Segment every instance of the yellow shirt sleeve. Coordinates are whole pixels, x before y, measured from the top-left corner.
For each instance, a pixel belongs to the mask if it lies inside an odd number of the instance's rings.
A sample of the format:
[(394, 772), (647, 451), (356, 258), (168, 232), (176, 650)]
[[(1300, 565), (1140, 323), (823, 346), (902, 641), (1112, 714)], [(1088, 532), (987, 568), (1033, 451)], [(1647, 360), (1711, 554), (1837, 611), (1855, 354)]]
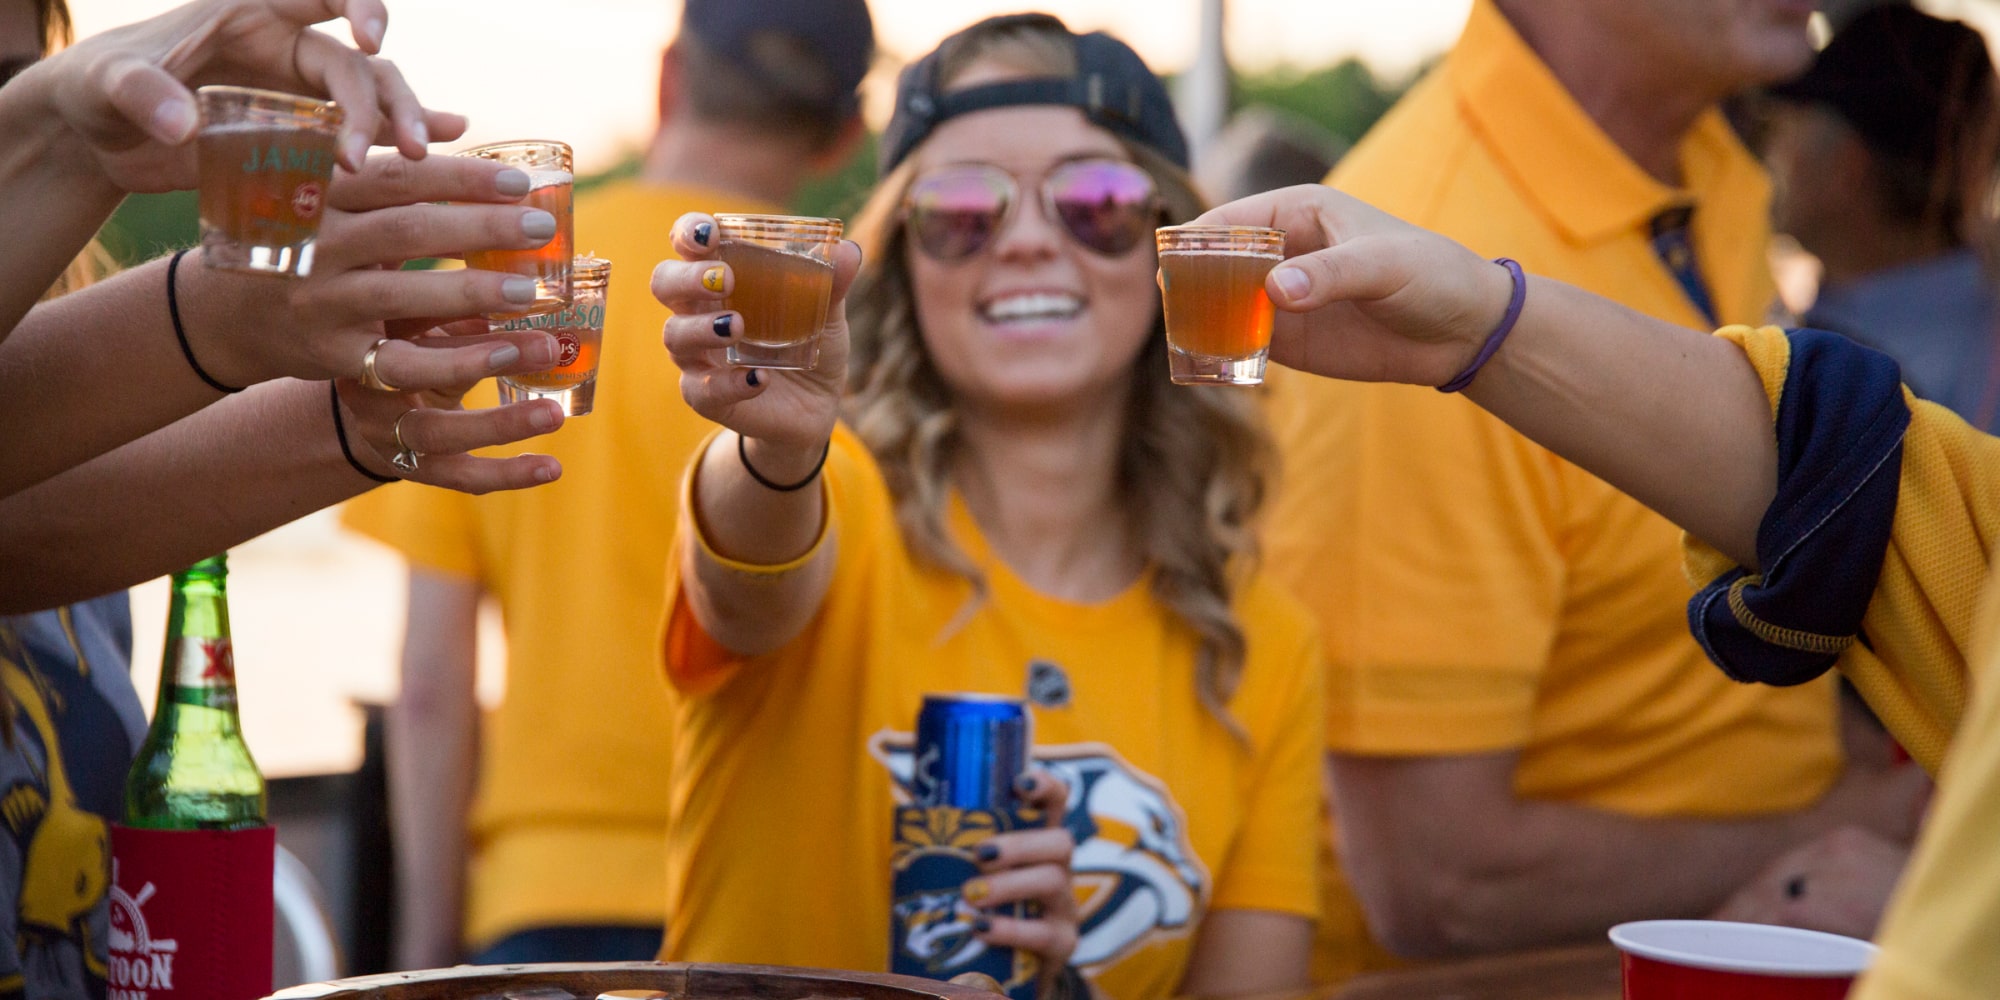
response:
[[(1839, 666), (1910, 754), (1935, 774), (1967, 704), (1966, 651), (1973, 646), (1980, 588), (1987, 575), (1992, 541), (2000, 531), (2000, 440), (1976, 431), (1946, 409), (1914, 398), (1905, 391), (1913, 415), (1905, 438), (1898, 499), (1889, 546), (1874, 597), (1862, 622), (1866, 643), (1855, 643), (1841, 658)], [(1775, 414), (1792, 361), (1787, 335), (1777, 327), (1737, 327), (1722, 328), (1717, 334), (1739, 345), (1758, 372)], [(1691, 536), (1685, 539), (1685, 568), (1698, 587), (1733, 567), (1731, 560)]]
[[(1878, 939), (1882, 949), (1872, 970), (1855, 991), (1853, 1000), (1989, 1000), (2000, 987), (2000, 860), (1993, 836), (2000, 827), (2000, 683), (1995, 683), (1997, 652), (1988, 644), (1975, 704), (1940, 776), (1940, 792), (1914, 860), (1905, 872)], [(2000, 598), (2000, 587), (1988, 585), (1988, 611)]]
[(413, 482), (387, 484), (345, 503), (340, 514), (343, 526), (395, 548), (414, 566), (469, 579), (482, 577), (482, 566), (476, 538), (476, 520), (470, 495)]

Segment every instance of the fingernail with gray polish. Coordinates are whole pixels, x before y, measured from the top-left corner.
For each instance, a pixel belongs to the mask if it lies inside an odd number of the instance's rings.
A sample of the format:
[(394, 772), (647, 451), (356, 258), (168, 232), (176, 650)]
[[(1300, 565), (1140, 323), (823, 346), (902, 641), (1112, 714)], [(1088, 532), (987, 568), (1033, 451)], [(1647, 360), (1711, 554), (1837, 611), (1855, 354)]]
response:
[(409, 131), (419, 146), (428, 146), (430, 142), (428, 130), (424, 122), (419, 119), (410, 123)]
[(513, 168), (507, 168), (496, 174), (494, 180), (496, 190), (499, 194), (507, 196), (525, 196), (531, 188), (531, 179), (526, 172)]
[(369, 145), (368, 138), (362, 134), (356, 133), (347, 140), (346, 147), (352, 162), (359, 164), (365, 161)]
[(488, 364), (490, 369), (497, 371), (513, 364), (521, 357), (521, 351), (513, 345), (507, 344), (494, 349), (489, 355)]
[(525, 212), (522, 218), (521, 226), (524, 234), (531, 239), (546, 240), (553, 237), (556, 232), (556, 219), (551, 213), (538, 209)]
[(509, 303), (524, 304), (533, 302), (536, 292), (536, 281), (532, 278), (516, 276), (505, 279), (501, 286), (503, 298)]

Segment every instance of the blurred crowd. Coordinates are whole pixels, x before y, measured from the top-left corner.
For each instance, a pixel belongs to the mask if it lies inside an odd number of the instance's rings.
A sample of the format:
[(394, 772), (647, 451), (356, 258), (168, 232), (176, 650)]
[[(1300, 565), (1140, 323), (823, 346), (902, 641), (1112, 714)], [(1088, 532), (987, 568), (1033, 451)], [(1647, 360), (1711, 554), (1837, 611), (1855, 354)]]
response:
[[(1900, 2), (1475, 0), (1460, 40), (1353, 148), (1303, 117), (1252, 107), (1191, 150), (1161, 79), (1122, 40), (1031, 13), (979, 21), (902, 70), (888, 127), (869, 136), (857, 92), (877, 56), (864, 0), (682, 0), (678, 34), (660, 55), (657, 128), (634, 173), (577, 194), (576, 244), (614, 262), (594, 412), (499, 397), (492, 378), (556, 365), (555, 338), (485, 322), (533, 296), (518, 278), (476, 268), (404, 270), (405, 261), (543, 246), (557, 229), (519, 169), (438, 153), (467, 123), (425, 106), (378, 51), (390, 16), (379, 0), (203, 0), (72, 45), (63, 0), (0, 0), (0, 274), (0, 667), (7, 685), (0, 844), (0, 997), (103, 997), (108, 847), (146, 715), (131, 684), (128, 588), (327, 506), (409, 562), (400, 695), (388, 718), (397, 967), (665, 958), (886, 971), (893, 808), (913, 795), (912, 728), (924, 694), (967, 691), (1025, 699), (1036, 744), (1017, 792), (1049, 821), (988, 840), (951, 934), (1037, 956), (1039, 996), (1239, 996), (1326, 987), (1371, 969), (1590, 941), (1626, 920), (1705, 917), (1832, 931), (1883, 945), (1860, 998), (1976, 998), (2000, 988), (2000, 689), (1986, 632), (1988, 541), (2000, 527), (1995, 68), (1979, 32)], [(313, 273), (287, 281), (204, 267), (199, 247), (115, 272), (93, 238), (125, 195), (196, 187), (196, 86), (235, 82), (333, 98), (346, 110)], [(716, 215), (777, 212), (872, 140), (880, 172), (839, 243), (817, 364), (801, 371), (731, 364), (747, 333)], [(1256, 390), (1171, 384), (1153, 229), (1189, 221), (1284, 228), (1270, 375)], [(491, 599), (505, 622), (507, 696), (489, 712), (474, 698), (478, 609)], [(1797, 313), (1777, 297), (1773, 246), (1810, 260), (1817, 288)]]

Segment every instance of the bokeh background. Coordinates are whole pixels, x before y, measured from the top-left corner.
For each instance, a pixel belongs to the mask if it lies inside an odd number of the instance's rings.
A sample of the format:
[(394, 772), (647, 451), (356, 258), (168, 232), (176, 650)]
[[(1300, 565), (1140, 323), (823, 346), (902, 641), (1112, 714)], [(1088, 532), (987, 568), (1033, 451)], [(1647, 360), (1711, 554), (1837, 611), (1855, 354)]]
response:
[[(521, 137), (561, 138), (575, 146), (583, 186), (630, 170), (653, 128), (659, 54), (677, 25), (678, 0), (389, 0), (392, 15), (383, 54), (396, 61), (426, 104), (469, 115), (472, 129), (461, 145)], [(340, 531), (331, 512), (323, 512), (241, 546), (232, 553), (232, 600), (247, 736), (267, 775), (282, 777), (350, 772), (362, 759), (362, 714), (357, 705), (392, 700), (402, 631), (403, 570), (390, 551)], [(1451, 46), (1471, 0), (1228, 0), (1222, 20), (1230, 112), (1261, 105), (1295, 112), (1348, 142), (1357, 139), (1421, 70)], [(1035, 8), (1059, 15), (1077, 30), (1106, 29), (1129, 41), (1159, 72), (1183, 74), (1202, 52), (1202, 0), (1047, 0), (1026, 4), (996, 0), (872, 0), (881, 52), (863, 105), (874, 128), (885, 119), (897, 70), (951, 32), (986, 15)], [(195, 241), (193, 197), (169, 195), (128, 200), (104, 235), (108, 246), (128, 263)], [(164, 580), (135, 589), (135, 680), (150, 702), (157, 675), (166, 604)], [(839, 175), (800, 193), (797, 211), (842, 215), (873, 177), (873, 144), (866, 144)], [(164, 11), (174, 0), (72, 0), (80, 38)], [(1920, 4), (1938, 14), (1969, 19), (1993, 38), (2000, 34), (2000, 1), (1938, 0)], [(497, 623), (489, 614), (482, 648), (481, 697), (489, 701), (501, 696)]]

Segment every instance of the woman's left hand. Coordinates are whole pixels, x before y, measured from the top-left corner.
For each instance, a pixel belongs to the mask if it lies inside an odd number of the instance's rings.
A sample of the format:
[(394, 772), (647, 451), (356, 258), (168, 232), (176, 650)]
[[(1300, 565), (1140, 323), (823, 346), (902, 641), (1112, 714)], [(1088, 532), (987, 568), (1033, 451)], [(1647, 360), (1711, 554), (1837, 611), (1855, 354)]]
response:
[[(1044, 827), (999, 834), (982, 843), (976, 851), (982, 874), (962, 886), (962, 899), (985, 913), (975, 924), (975, 935), (990, 946), (1019, 948), (1035, 953), (1041, 960), (1039, 995), (1046, 996), (1062, 977), (1079, 939), (1079, 919), (1072, 879), (1071, 857), (1076, 843), (1063, 824), (1069, 791), (1064, 782), (1037, 768), (1022, 776), (1016, 789), (1027, 806), (1044, 812)], [(1023, 902), (1039, 904), (1039, 916), (1027, 918), (1006, 917), (995, 912), (1000, 906)]]
[[(561, 475), (561, 465), (552, 455), (526, 454), (503, 458), (470, 455), (476, 449), (512, 443), (558, 430), (565, 420), (559, 403), (547, 399), (518, 402), (487, 409), (464, 410), (461, 399), (475, 382), (447, 388), (411, 392), (370, 390), (351, 378), (337, 382), (342, 402), (350, 415), (349, 442), (361, 462), (378, 473), (472, 494), (532, 487), (553, 481)], [(423, 331), (391, 325), (390, 334), (416, 348), (477, 341), (484, 335), (485, 320), (469, 319)], [(415, 470), (398, 469), (391, 460), (405, 448), (414, 455)]]

